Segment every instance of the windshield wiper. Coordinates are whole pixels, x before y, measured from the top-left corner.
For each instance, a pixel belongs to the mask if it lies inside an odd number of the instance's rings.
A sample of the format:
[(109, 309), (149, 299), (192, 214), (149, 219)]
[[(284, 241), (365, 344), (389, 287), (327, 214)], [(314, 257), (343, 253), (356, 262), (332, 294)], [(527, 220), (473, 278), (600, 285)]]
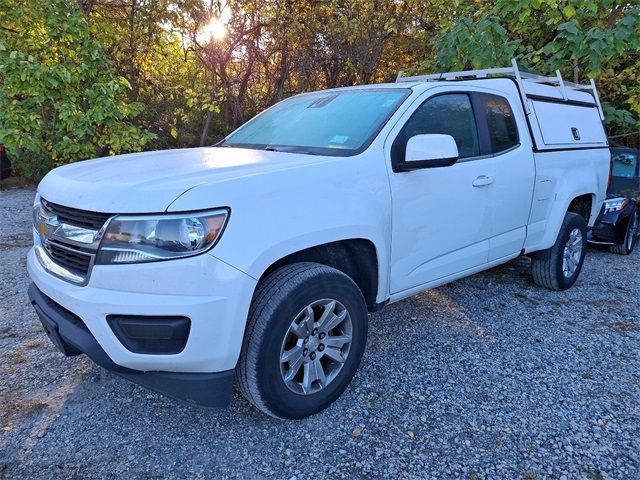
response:
[(311, 155), (315, 155), (315, 153), (310, 151), (310, 150), (295, 146), (281, 146), (267, 145), (263, 150), (276, 152), (293, 153), (298, 153)]

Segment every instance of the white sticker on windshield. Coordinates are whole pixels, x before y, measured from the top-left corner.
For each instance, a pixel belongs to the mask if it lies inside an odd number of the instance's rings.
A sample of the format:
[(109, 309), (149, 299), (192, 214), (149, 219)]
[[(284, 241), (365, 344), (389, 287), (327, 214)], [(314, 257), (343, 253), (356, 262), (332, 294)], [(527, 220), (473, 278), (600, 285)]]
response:
[(336, 135), (331, 138), (330, 143), (343, 144), (347, 141), (349, 137), (348, 136), (340, 135)]

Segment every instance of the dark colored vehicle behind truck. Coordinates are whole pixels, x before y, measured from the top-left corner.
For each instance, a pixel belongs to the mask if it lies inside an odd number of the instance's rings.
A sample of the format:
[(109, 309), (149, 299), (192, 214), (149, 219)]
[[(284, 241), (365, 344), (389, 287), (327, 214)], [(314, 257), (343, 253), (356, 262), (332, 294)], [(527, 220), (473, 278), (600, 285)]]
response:
[(0, 180), (3, 180), (11, 175), (11, 164), (7, 154), (5, 146), (0, 141)]
[(618, 254), (627, 255), (632, 253), (638, 240), (640, 220), (640, 150), (627, 148), (611, 148), (612, 172), (611, 183), (607, 192), (607, 199), (590, 234), (589, 241), (596, 244), (608, 245), (611, 251)]

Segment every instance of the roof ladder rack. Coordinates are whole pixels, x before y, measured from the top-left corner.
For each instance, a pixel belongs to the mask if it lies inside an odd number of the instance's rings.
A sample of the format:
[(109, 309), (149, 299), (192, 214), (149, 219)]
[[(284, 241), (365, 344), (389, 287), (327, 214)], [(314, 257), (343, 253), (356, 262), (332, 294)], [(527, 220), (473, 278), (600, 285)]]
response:
[(604, 116), (598, 92), (594, 80), (590, 79), (589, 85), (575, 83), (564, 81), (559, 70), (556, 70), (556, 75), (550, 77), (532, 73), (521, 71), (518, 67), (516, 60), (512, 58), (510, 67), (495, 68), (476, 70), (471, 70), (452, 72), (447, 72), (423, 75), (411, 76), (404, 76), (401, 70), (397, 75), (396, 82), (421, 82), (452, 81), (471, 80), (480, 78), (499, 77), (514, 77), (518, 85), (518, 89), (527, 113), (530, 113), (529, 103), (524, 88), (524, 82), (547, 84), (558, 87), (562, 97), (565, 101), (569, 100), (567, 90), (582, 91), (589, 93), (593, 96), (599, 112), (600, 117), (604, 122)]

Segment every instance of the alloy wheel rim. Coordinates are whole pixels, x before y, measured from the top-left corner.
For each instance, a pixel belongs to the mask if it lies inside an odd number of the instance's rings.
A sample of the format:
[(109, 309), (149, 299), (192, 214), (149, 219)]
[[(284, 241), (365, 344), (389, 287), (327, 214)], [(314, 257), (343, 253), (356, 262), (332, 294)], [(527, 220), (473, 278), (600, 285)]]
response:
[(567, 279), (574, 275), (577, 270), (582, 255), (583, 243), (582, 233), (579, 228), (574, 228), (571, 232), (568, 240), (564, 247), (562, 267), (563, 274)]
[(344, 366), (351, 348), (353, 331), (352, 321), (348, 311), (342, 303), (334, 299), (322, 299), (309, 304), (294, 317), (284, 337), (280, 352), (280, 366), (281, 378), (290, 390), (297, 394), (306, 395), (314, 394), (325, 388), (335, 379)]

